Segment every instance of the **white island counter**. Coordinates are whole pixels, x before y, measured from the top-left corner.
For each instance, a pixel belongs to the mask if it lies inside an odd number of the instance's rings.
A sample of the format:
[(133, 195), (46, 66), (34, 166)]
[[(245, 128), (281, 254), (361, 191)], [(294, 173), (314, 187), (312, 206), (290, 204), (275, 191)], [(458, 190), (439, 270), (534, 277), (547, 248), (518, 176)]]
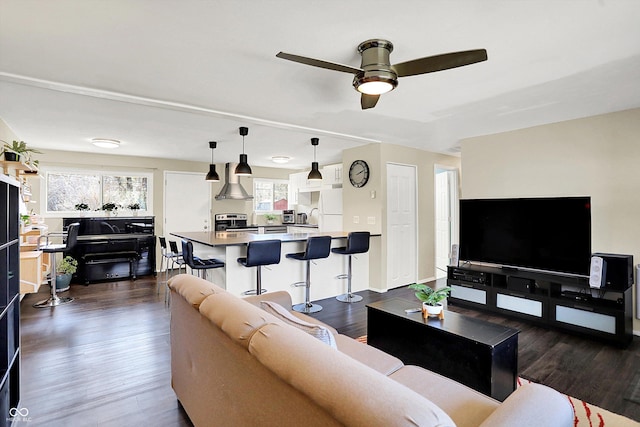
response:
[[(252, 241), (275, 239), (281, 240), (282, 244), (281, 260), (279, 264), (262, 267), (262, 288), (270, 291), (285, 290), (290, 293), (294, 304), (304, 302), (304, 287), (292, 287), (292, 283), (305, 281), (306, 263), (286, 258), (286, 254), (304, 251), (308, 237), (324, 235), (332, 236), (332, 248), (346, 246), (347, 232), (259, 234), (240, 232), (177, 232), (171, 234), (182, 239), (191, 241), (194, 246), (194, 253), (201, 258), (213, 257), (223, 260), (226, 264), (224, 268), (209, 270), (207, 274), (208, 279), (232, 293), (241, 296), (244, 291), (255, 288), (256, 268), (245, 268), (237, 262), (237, 258), (246, 256), (246, 245)], [(347, 272), (347, 256), (331, 253), (328, 258), (311, 261), (311, 282), (310, 297), (312, 301), (339, 295), (345, 293), (347, 288), (347, 281), (335, 277)], [(369, 253), (353, 255), (353, 269), (352, 292), (369, 289)], [(372, 235), (372, 240), (380, 236)]]

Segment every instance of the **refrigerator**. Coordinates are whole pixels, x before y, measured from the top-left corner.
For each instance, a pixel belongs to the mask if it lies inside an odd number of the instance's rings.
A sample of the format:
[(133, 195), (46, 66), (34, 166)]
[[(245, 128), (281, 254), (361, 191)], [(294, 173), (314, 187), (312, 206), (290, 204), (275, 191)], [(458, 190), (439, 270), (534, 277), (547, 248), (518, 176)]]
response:
[(318, 220), (318, 231), (320, 232), (343, 231), (343, 219), (342, 188), (335, 188), (333, 189), (321, 189), (318, 204), (318, 209), (319, 213)]

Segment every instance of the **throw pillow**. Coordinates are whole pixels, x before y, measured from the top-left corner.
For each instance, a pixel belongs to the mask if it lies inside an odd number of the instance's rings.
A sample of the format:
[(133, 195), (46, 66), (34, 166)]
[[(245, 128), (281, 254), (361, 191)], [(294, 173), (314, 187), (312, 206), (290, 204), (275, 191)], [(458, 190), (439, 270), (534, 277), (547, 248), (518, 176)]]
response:
[(307, 333), (332, 347), (332, 348), (337, 349), (335, 338), (329, 330), (323, 326), (306, 322), (294, 316), (286, 309), (277, 303), (269, 301), (260, 301), (261, 308), (288, 324), (302, 330)]

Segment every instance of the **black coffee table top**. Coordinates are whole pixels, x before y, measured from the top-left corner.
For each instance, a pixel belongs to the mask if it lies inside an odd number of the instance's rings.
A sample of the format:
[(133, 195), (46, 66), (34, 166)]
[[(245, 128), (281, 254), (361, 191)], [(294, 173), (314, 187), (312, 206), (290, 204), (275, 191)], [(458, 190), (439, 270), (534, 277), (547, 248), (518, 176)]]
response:
[(453, 312), (445, 310), (443, 320), (436, 317), (424, 318), (421, 311), (414, 313), (406, 313), (405, 309), (422, 307), (419, 301), (412, 302), (398, 298), (391, 299), (368, 304), (367, 308), (379, 310), (423, 325), (423, 326), (440, 330), (444, 333), (450, 334), (493, 347), (501, 343), (505, 340), (519, 333), (519, 330), (492, 323), (479, 319), (466, 316)]

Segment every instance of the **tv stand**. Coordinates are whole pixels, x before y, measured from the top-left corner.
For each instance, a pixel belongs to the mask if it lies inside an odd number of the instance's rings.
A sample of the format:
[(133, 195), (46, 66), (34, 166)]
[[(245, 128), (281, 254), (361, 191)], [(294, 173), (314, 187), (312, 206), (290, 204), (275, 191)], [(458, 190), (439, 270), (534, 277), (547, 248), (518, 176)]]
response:
[(584, 277), (506, 268), (479, 266), (470, 263), (459, 267), (448, 267), (448, 276), (447, 283), (452, 289), (449, 299), (449, 303), (478, 309), (526, 320), (534, 323), (599, 339), (625, 347), (631, 342), (633, 335), (632, 287), (628, 285), (605, 287), (597, 289), (589, 287), (588, 278)]

